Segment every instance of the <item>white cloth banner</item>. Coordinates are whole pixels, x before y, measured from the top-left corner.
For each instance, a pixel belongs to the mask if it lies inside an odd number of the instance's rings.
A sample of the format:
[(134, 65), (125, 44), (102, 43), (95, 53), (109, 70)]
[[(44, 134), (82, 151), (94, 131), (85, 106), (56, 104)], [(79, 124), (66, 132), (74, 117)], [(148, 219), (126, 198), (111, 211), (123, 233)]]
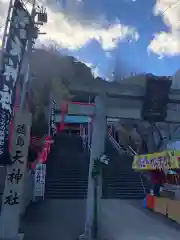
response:
[(46, 170), (46, 164), (37, 164), (36, 167), (35, 176), (34, 193), (34, 199), (35, 201), (37, 197), (42, 197), (44, 200), (45, 186)]

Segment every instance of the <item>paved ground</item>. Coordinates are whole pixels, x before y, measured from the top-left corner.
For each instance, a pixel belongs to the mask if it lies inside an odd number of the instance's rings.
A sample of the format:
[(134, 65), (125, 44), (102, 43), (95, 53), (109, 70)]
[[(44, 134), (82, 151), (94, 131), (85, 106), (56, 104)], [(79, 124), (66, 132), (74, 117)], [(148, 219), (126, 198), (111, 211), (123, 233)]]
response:
[(162, 216), (152, 213), (148, 210), (142, 208), (143, 204), (142, 201), (134, 201), (112, 200), (108, 200), (103, 202), (102, 207), (102, 228), (107, 237), (104, 239), (111, 240), (180, 240), (180, 227), (178, 224), (174, 223)]
[(29, 208), (29, 210), (26, 215), (22, 222), (21, 231), (25, 233), (25, 237), (24, 240), (75, 240), (83, 232), (84, 224), (85, 200), (46, 200), (42, 203), (40, 203), (35, 206)]
[(5, 177), (6, 171), (4, 167), (0, 166), (0, 213), (1, 211), (1, 196), (4, 190)]
[[(142, 208), (143, 204), (142, 201), (107, 200), (102, 200), (102, 206), (101, 210), (102, 218), (102, 223), (101, 228), (103, 229), (104, 237), (102, 240), (180, 240), (180, 225), (173, 222), (160, 215), (154, 213)], [(41, 239), (46, 240), (76, 240), (76, 237), (83, 233), (85, 209), (85, 200), (45, 200), (45, 201), (30, 207), (25, 217), (22, 221), (21, 228), (21, 232), (25, 232), (25, 236), (24, 240), (37, 240)]]

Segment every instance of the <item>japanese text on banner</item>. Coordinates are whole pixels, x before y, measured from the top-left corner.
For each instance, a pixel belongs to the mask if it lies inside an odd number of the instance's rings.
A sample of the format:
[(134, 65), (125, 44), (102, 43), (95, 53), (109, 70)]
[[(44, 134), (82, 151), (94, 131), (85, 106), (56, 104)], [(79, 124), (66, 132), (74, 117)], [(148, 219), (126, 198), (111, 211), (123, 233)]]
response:
[(134, 158), (132, 168), (138, 170), (146, 170), (165, 169), (174, 169), (179, 168), (179, 160), (180, 152), (178, 151), (166, 151), (162, 152), (156, 153), (141, 155), (136, 155)]

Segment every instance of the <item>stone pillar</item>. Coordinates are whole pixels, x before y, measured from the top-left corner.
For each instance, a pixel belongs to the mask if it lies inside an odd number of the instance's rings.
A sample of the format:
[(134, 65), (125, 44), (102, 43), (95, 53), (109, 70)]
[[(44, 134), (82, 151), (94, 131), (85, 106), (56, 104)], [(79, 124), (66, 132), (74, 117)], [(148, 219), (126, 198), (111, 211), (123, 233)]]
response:
[[(85, 239), (91, 240), (92, 234), (93, 221), (94, 215), (93, 216), (94, 208), (94, 182), (92, 178), (92, 171), (94, 163), (94, 160), (100, 157), (104, 152), (106, 133), (107, 135), (107, 121), (106, 116), (105, 101), (105, 97), (103, 96), (97, 96), (95, 100), (96, 108), (96, 113), (93, 120), (93, 124), (92, 139), (90, 155), (89, 173), (88, 180), (88, 191), (86, 207), (86, 213), (85, 228), (84, 235)], [(100, 179), (98, 182), (100, 183)], [(100, 188), (99, 191), (97, 192), (100, 192)]]
[(18, 111), (15, 113), (14, 130), (12, 140), (11, 156), (12, 158), (12, 165), (7, 167), (7, 173), (4, 192), (2, 199), (2, 203), (0, 223), (0, 240), (18, 240), (23, 238), (23, 234), (19, 235), (19, 231), (20, 217), (22, 209), (23, 203), (23, 195), (25, 179), (25, 175), (27, 170), (27, 162), (29, 141), (30, 137), (31, 119), (31, 114), (28, 112), (24, 112)]

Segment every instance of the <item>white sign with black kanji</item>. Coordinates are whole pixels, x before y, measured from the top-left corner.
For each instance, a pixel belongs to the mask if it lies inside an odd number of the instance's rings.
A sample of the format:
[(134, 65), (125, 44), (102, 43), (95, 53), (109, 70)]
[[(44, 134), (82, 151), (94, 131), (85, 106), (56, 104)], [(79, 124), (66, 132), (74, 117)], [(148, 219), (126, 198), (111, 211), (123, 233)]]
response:
[(7, 167), (7, 173), (6, 177), (4, 193), (2, 197), (1, 221), (0, 224), (1, 227), (0, 232), (0, 239), (13, 239), (18, 234), (19, 226), (18, 227), (21, 210), (23, 198), (24, 182), (25, 174), (27, 170), (28, 149), (30, 137), (31, 120), (32, 118), (31, 113), (18, 111), (15, 114), (14, 127), (14, 131), (12, 137), (11, 158), (12, 164)]
[(46, 170), (46, 164), (42, 164), (40, 163), (36, 165), (35, 177), (34, 182), (34, 198), (32, 199), (36, 200), (38, 196), (39, 197), (43, 197), (41, 198), (44, 199), (45, 187)]

